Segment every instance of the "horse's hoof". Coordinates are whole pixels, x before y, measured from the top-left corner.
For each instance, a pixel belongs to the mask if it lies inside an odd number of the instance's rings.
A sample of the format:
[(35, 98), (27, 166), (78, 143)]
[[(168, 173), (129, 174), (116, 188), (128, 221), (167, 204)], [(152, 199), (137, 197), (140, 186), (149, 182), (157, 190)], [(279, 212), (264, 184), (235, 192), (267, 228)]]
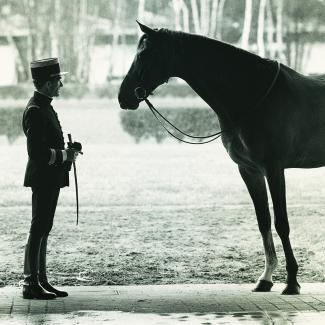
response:
[(252, 291), (255, 292), (269, 292), (273, 286), (273, 283), (269, 281), (263, 280), (259, 280), (259, 281), (256, 286)]
[(287, 284), (285, 288), (282, 293), (284, 295), (296, 295), (300, 294), (300, 286), (298, 282), (297, 282), (293, 284)]

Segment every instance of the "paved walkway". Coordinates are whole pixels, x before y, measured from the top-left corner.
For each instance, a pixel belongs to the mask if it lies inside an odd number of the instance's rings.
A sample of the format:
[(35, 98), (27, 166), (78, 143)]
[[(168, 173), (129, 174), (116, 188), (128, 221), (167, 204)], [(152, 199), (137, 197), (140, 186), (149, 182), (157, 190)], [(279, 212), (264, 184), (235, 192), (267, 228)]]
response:
[(302, 284), (302, 294), (297, 296), (284, 296), (279, 294), (285, 285), (275, 285), (271, 293), (251, 293), (252, 285), (215, 284), (209, 285), (162, 285), (132, 286), (64, 287), (70, 293), (68, 298), (60, 298), (50, 301), (24, 300), (21, 296), (21, 288), (10, 287), (0, 288), (0, 324), (93, 324), (179, 324), (183, 321), (187, 324), (299, 324), (325, 324), (325, 283), (318, 284)]

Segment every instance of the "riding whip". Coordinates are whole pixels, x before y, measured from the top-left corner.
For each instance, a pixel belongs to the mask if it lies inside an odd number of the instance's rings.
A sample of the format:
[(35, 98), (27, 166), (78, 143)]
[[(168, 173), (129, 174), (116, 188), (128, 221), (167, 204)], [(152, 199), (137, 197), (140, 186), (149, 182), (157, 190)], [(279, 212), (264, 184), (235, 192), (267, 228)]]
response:
[[(73, 161), (73, 165), (74, 175), (75, 182), (76, 200), (76, 215), (77, 213), (76, 225), (78, 225), (79, 213), (79, 204), (78, 187), (77, 174), (75, 161)], [(72, 141), (72, 137), (71, 134), (68, 134), (69, 144), (71, 148), (73, 143)]]

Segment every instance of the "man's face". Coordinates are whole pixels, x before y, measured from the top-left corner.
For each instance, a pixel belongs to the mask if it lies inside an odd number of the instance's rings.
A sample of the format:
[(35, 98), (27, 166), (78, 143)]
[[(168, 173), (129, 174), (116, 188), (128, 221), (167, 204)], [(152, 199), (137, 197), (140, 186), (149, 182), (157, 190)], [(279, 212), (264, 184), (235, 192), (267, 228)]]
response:
[(59, 91), (62, 86), (63, 88), (63, 84), (60, 76), (56, 78), (49, 81), (48, 82), (47, 87), (48, 93), (50, 97), (56, 97), (60, 95)]

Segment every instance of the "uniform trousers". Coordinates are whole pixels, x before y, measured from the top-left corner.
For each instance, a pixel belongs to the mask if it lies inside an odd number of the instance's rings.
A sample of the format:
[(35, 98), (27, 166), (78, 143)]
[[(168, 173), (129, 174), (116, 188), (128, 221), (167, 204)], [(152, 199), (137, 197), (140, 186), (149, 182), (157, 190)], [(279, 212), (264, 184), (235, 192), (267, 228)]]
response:
[(41, 186), (39, 187), (32, 187), (32, 218), (30, 230), (30, 234), (33, 236), (40, 237), (48, 236), (52, 228), (54, 216), (60, 191), (60, 187), (49, 187)]
[(40, 186), (38, 187), (32, 187), (32, 217), (28, 241), (26, 245), (24, 267), (25, 283), (38, 281), (38, 278), (46, 280), (46, 256), (47, 238), (52, 228), (55, 212), (60, 191), (60, 187), (50, 187)]

